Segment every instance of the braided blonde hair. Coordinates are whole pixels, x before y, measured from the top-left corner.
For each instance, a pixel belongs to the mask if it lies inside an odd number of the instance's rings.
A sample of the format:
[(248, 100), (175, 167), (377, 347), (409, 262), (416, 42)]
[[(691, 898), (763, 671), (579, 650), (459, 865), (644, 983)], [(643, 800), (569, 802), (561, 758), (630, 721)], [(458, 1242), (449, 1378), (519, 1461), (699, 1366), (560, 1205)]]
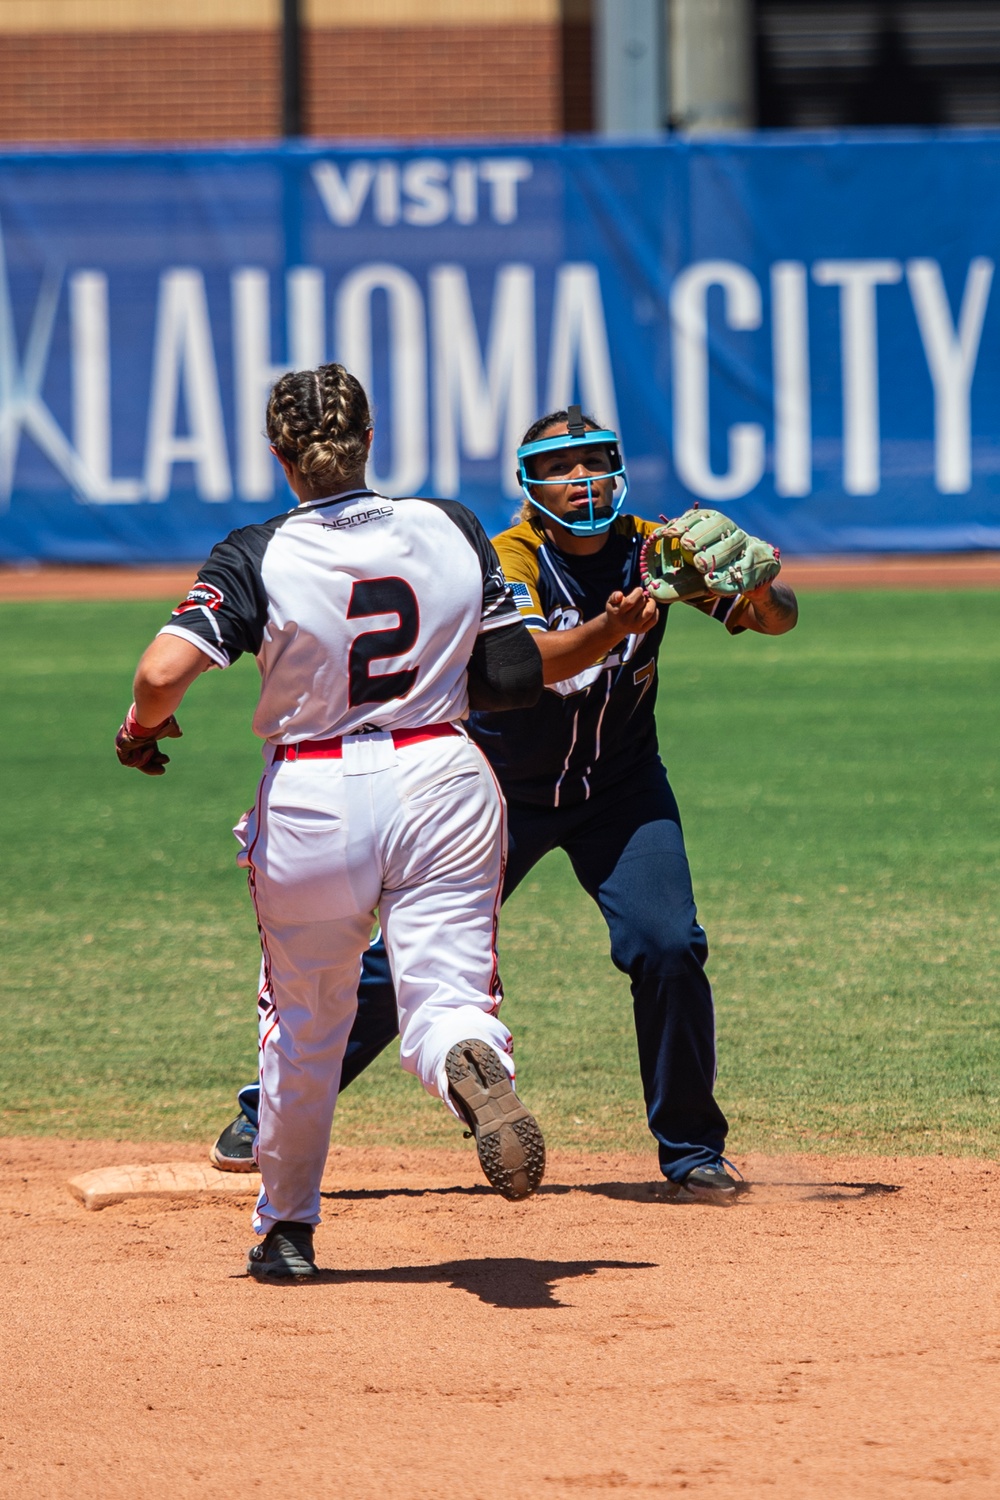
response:
[(288, 372), (275, 383), (267, 404), (266, 429), (269, 442), (317, 489), (328, 486), (334, 490), (338, 483), (364, 473), (368, 450), (366, 437), (372, 426), (369, 402), (362, 385), (341, 364), (330, 363), (313, 370)]

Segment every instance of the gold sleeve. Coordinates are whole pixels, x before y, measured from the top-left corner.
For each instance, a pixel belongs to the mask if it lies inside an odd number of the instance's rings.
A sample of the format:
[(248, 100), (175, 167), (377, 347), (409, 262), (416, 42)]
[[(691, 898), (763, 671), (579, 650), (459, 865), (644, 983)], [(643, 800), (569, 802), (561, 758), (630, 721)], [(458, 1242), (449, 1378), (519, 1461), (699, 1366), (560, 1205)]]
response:
[(548, 623), (541, 605), (538, 587), (539, 570), (538, 551), (541, 539), (530, 523), (522, 522), (492, 539), (515, 604), (529, 630), (540, 631), (548, 629)]

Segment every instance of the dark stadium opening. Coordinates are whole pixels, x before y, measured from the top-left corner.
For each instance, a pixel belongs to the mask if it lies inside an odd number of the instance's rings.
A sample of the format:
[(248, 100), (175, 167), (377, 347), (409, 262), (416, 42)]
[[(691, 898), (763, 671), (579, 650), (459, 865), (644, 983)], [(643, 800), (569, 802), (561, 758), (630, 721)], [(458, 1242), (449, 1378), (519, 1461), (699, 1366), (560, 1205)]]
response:
[(1000, 4), (995, 0), (882, 0), (878, 3), (840, 0), (757, 0), (755, 17), (757, 124), (762, 127), (816, 128), (918, 126), (992, 126), (1000, 123)]

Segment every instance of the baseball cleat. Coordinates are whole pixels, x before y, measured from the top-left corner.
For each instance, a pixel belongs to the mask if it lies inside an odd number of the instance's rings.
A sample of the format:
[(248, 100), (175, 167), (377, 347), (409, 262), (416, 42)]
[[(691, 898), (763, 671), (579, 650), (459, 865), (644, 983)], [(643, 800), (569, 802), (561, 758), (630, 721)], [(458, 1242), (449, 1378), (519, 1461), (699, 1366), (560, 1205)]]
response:
[(700, 1201), (723, 1205), (733, 1204), (741, 1185), (725, 1169), (725, 1164), (721, 1160), (714, 1164), (694, 1168), (679, 1182), (668, 1182), (668, 1197), (676, 1201)]
[(318, 1276), (313, 1243), (313, 1225), (292, 1221), (279, 1221), (248, 1253), (246, 1270), (249, 1275), (258, 1279), (274, 1279), (285, 1278), (304, 1279)]
[(210, 1150), (210, 1159), (218, 1169), (233, 1172), (253, 1172), (258, 1170), (253, 1154), (253, 1147), (257, 1129), (241, 1112), (222, 1132)]
[(540, 1185), (545, 1169), (545, 1146), (541, 1132), (534, 1118), (517, 1097), (510, 1078), (498, 1054), (487, 1042), (469, 1039), (452, 1047), (447, 1056), (445, 1066), (452, 1100), (467, 1123), (475, 1139), (480, 1163), (489, 1182), (508, 1200), (518, 1200), (531, 1194)]

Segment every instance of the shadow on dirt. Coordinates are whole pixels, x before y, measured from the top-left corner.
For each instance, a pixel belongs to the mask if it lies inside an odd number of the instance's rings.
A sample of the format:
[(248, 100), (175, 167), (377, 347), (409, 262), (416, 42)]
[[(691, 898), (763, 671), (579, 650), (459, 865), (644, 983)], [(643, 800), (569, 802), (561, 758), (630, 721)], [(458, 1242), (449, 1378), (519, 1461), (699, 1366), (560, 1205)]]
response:
[(444, 1284), (469, 1293), (485, 1303), (502, 1309), (540, 1309), (566, 1306), (555, 1295), (555, 1284), (572, 1278), (587, 1277), (605, 1270), (654, 1269), (656, 1263), (611, 1260), (552, 1261), (518, 1257), (497, 1257), (463, 1260), (425, 1266), (401, 1266), (378, 1269), (341, 1270), (323, 1270), (318, 1277), (303, 1285), (332, 1284), (380, 1284), (411, 1285)]
[[(735, 1193), (727, 1199), (730, 1204), (735, 1201), (760, 1202), (782, 1198), (803, 1202), (820, 1201), (852, 1201), (896, 1193), (902, 1190), (900, 1185), (872, 1182), (745, 1181), (737, 1183)], [(572, 1190), (630, 1202), (659, 1202), (674, 1206), (698, 1202), (704, 1205), (704, 1198), (696, 1200), (686, 1193), (674, 1194), (665, 1182), (652, 1181), (644, 1183), (603, 1183), (583, 1185)]]
[[(767, 1199), (786, 1198), (802, 1201), (851, 1201), (894, 1194), (903, 1190), (901, 1185), (878, 1182), (837, 1182), (770, 1181), (761, 1183), (741, 1182), (729, 1202), (739, 1199), (761, 1202)], [(621, 1201), (644, 1203), (663, 1203), (679, 1206), (697, 1201), (687, 1194), (674, 1196), (666, 1181), (655, 1180), (644, 1182), (610, 1182), (572, 1185), (553, 1183), (542, 1184), (534, 1196), (561, 1196), (575, 1192)], [(496, 1197), (495, 1190), (484, 1183), (470, 1186), (367, 1188), (323, 1191), (321, 1197), (332, 1202), (364, 1201), (435, 1196)]]
[[(403, 1187), (324, 1190), (320, 1195), (322, 1199), (332, 1201), (373, 1201), (402, 1198), (422, 1198), (431, 1196), (496, 1197), (496, 1191), (485, 1183), (473, 1185), (451, 1185), (443, 1187), (409, 1188)], [(572, 1190), (568, 1187), (542, 1185), (534, 1196), (546, 1193), (565, 1193)]]
[(886, 1184), (878, 1182), (838, 1182), (830, 1184), (810, 1184), (806, 1186), (815, 1186), (839, 1189), (846, 1189), (854, 1191), (859, 1198), (891, 1194), (902, 1191), (902, 1184)]

